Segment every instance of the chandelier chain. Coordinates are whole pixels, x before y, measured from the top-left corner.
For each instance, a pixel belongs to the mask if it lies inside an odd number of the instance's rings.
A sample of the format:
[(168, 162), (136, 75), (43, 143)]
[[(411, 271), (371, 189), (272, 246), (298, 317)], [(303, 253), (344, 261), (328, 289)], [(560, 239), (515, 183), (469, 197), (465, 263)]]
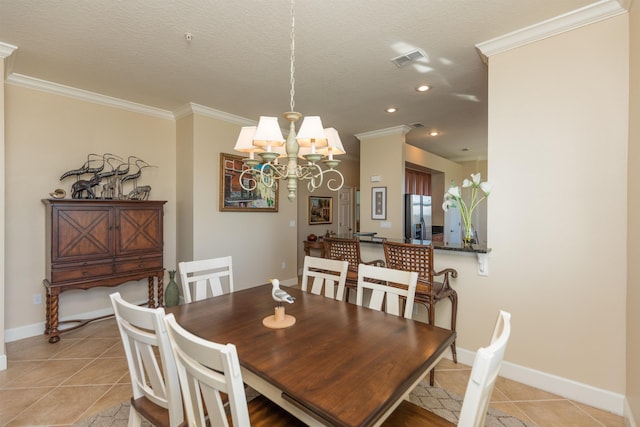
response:
[(294, 12), (295, 6), (295, 0), (291, 0), (291, 32), (290, 37), (291, 41), (290, 66), (290, 111), (295, 111), (295, 103), (294, 99), (295, 91), (295, 32), (295, 16)]

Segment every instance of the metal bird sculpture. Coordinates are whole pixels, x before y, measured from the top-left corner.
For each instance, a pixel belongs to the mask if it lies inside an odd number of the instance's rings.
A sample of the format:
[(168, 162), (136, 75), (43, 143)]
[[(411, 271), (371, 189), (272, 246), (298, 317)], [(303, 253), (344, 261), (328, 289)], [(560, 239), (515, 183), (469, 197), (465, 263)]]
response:
[(295, 302), (295, 298), (290, 295), (285, 291), (279, 288), (279, 279), (271, 279), (270, 281), (273, 287), (272, 292), (272, 297), (277, 303), (278, 301), (278, 306), (281, 306), (282, 302), (286, 302), (291, 304)]

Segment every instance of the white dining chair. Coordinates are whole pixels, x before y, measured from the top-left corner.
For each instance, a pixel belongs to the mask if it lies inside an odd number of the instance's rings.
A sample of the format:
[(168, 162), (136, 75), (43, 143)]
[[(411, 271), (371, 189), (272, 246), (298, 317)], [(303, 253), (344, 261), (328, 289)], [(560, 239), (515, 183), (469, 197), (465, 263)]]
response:
[[(499, 371), (510, 335), (511, 329), (510, 320), (511, 314), (501, 310), (495, 325), (490, 345), (477, 351), (468, 382), (457, 426), (462, 427), (484, 427), (490, 399)], [(457, 425), (411, 402), (404, 400), (392, 414), (383, 424), (384, 427), (397, 427), (406, 426), (425, 427), (429, 426), (434, 427), (453, 426)]]
[[(356, 299), (356, 304), (362, 306), (364, 302), (364, 293), (365, 289), (370, 290), (370, 297), (367, 307), (395, 315), (404, 317), (410, 319), (412, 318), (415, 295), (418, 277), (418, 273), (392, 269), (370, 265), (360, 264), (358, 268), (358, 279)], [(404, 303), (404, 313), (401, 315), (401, 309)]]
[[(168, 314), (165, 320), (177, 368), (184, 401), (186, 418), (189, 426), (204, 427), (206, 423), (205, 414), (207, 414), (211, 426), (228, 426), (229, 417), (233, 426), (246, 427), (288, 426), (295, 427), (306, 425), (260, 394), (247, 403), (237, 351), (233, 344), (219, 344), (201, 338), (187, 331), (178, 324), (173, 314)], [(228, 397), (229, 416), (226, 414), (222, 396), (224, 392)]]
[[(305, 256), (302, 276), (301, 287), (303, 291), (318, 295), (323, 295), (326, 297), (342, 301), (344, 300), (345, 292), (345, 285), (349, 262), (345, 261), (328, 259), (309, 256)], [(311, 282), (309, 287), (310, 278)]]
[(166, 330), (164, 318), (165, 314), (162, 308), (151, 309), (135, 305), (123, 300), (120, 294), (116, 292), (110, 295), (118, 327), (120, 332), (128, 365), (133, 393), (129, 416), (129, 426), (140, 426), (143, 418), (155, 426), (177, 426), (183, 424), (184, 416), (180, 386), (175, 362)]
[[(180, 262), (178, 266), (183, 293), (184, 302), (188, 303), (201, 300), (210, 297), (220, 296), (225, 293), (230, 293), (234, 291), (232, 260), (231, 256), (222, 257), (202, 260)], [(224, 282), (227, 286), (222, 286)]]

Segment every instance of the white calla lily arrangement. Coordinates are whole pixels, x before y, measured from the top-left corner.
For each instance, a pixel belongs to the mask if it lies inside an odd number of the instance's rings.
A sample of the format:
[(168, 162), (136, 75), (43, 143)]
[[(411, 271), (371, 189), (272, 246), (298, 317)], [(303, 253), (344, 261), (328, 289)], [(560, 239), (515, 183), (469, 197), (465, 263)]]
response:
[[(471, 220), (472, 214), (478, 205), (490, 195), (492, 188), (492, 184), (487, 181), (481, 181), (481, 173), (471, 174), (471, 180), (465, 178), (461, 188), (454, 183), (445, 194), (442, 206), (445, 212), (451, 207), (457, 208), (461, 215), (464, 229), (463, 240), (467, 244), (474, 240), (473, 231)], [(463, 197), (462, 192), (464, 188), (470, 188), (470, 194), (468, 205)]]

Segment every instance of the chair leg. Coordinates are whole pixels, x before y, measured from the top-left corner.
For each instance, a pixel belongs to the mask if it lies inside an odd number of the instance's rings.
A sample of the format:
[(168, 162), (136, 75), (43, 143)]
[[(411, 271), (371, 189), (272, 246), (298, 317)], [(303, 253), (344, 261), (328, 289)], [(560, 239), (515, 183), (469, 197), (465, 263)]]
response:
[(141, 426), (142, 422), (142, 418), (140, 414), (135, 410), (133, 406), (130, 406), (129, 416), (128, 421), (128, 427), (137, 427)]
[[(451, 330), (455, 332), (456, 331), (457, 313), (457, 293), (454, 293), (448, 297), (451, 301), (451, 311), (452, 309), (451, 318)], [(451, 346), (453, 362), (457, 364), (457, 359), (456, 344), (455, 339)]]

